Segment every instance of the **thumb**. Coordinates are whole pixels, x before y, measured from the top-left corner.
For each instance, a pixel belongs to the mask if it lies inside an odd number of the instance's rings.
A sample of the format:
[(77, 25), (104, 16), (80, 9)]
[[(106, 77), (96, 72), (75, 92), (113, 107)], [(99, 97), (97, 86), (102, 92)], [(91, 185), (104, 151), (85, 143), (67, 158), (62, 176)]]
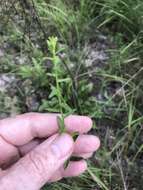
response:
[(33, 190), (37, 190), (41, 188), (53, 175), (64, 163), (70, 156), (72, 154), (74, 141), (71, 136), (67, 134), (62, 134), (62, 135), (58, 137), (49, 145), (49, 139), (38, 146), (24, 157), (7, 171), (6, 175), (0, 179), (0, 183), (1, 189), (5, 189), (5, 190), (9, 189), (14, 190), (26, 190), (24, 189)]

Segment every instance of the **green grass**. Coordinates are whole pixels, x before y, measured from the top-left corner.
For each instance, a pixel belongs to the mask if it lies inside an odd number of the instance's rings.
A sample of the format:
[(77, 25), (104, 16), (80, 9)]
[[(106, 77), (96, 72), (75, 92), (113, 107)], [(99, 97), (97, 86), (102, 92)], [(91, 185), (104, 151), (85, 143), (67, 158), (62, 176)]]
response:
[(86, 38), (88, 33), (89, 26), (90, 26), (94, 19), (93, 15), (95, 4), (93, 1), (87, 0), (81, 0), (77, 5), (73, 0), (73, 2), (65, 0), (53, 0), (48, 3), (45, 1), (37, 1), (36, 6), (39, 13), (39, 16), (42, 21), (47, 25), (48, 25), (48, 28), (55, 30), (55, 31), (62, 41), (62, 42), (74, 47), (79, 47), (80, 43), (84, 43), (84, 38)]
[[(31, 13), (28, 9), (25, 15), (21, 16), (22, 7), (18, 0), (14, 5), (14, 9), (8, 22), (10, 12), (0, 10), (3, 21), (0, 25), (2, 29), (0, 36), (0, 49), (4, 49), (5, 54), (0, 59), (0, 73), (11, 74), (16, 77), (16, 81), (5, 91), (0, 93), (0, 112), (0, 116), (3, 117), (17, 113), (22, 113), (28, 111), (53, 112), (60, 112), (64, 114), (81, 114), (91, 116), (94, 121), (94, 126), (92, 133), (98, 135), (101, 140), (101, 148), (88, 163), (89, 166), (87, 172), (77, 178), (65, 179), (59, 182), (47, 185), (42, 189), (67, 190), (90, 190), (95, 189), (108, 190), (133, 190), (142, 189), (142, 179), (143, 174), (142, 161), (142, 154), (143, 150), (142, 141), (143, 107), (143, 100), (142, 96), (143, 92), (143, 43), (142, 39), (143, 29), (143, 4), (142, 0), (85, 0), (77, 1), (69, 0), (53, 0), (49, 1), (39, 0), (34, 1), (36, 18)], [(106, 35), (109, 44), (106, 51), (109, 57), (105, 65), (97, 68), (96, 64), (89, 69), (85, 64), (87, 53), (84, 48), (88, 45), (91, 46), (93, 42), (98, 46), (98, 36), (100, 33)], [(47, 48), (51, 45), (47, 41), (49, 36), (57, 36), (57, 48), (55, 52)], [(31, 108), (31, 98), (33, 102), (33, 96), (37, 101), (39, 105), (35, 108)], [(26, 57), (25, 61), (20, 64), (20, 60)], [(99, 99), (95, 94), (99, 94), (102, 98)], [(2, 23), (8, 21), (7, 26)], [(17, 20), (14, 15), (18, 16)]]
[(141, 35), (142, 37), (143, 21), (142, 23), (143, 9), (143, 4), (142, 0), (134, 0), (136, 1), (128, 0), (114, 0), (116, 1), (110, 0), (105, 0), (99, 1), (97, 0), (96, 3), (101, 8), (100, 12), (101, 20), (103, 20), (98, 27), (99, 28), (104, 25), (109, 25), (112, 27), (114, 32), (119, 32), (119, 31), (126, 35), (126, 39), (131, 39), (135, 36)]

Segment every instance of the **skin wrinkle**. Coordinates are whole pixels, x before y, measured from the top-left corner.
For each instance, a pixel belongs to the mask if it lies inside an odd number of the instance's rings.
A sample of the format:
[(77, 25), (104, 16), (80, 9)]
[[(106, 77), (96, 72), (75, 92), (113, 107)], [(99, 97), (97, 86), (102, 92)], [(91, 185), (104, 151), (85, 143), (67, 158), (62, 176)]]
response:
[(45, 147), (49, 147), (54, 140), (59, 136), (57, 134), (52, 137), (51, 138), (47, 144), (44, 148), (40, 149), (40, 153), (39, 150), (35, 149), (28, 154), (27, 157), (28, 155), (28, 160), (32, 163), (31, 167), (32, 169), (30, 170), (34, 170), (39, 176), (39, 179), (42, 179), (42, 181), (47, 181), (48, 179), (47, 180), (48, 175), (48, 171), (50, 171), (52, 167), (53, 169), (57, 164), (59, 160), (57, 159), (56, 158), (53, 153), (50, 149), (50, 147), (48, 153), (46, 150), (47, 148)]
[(45, 181), (45, 164), (48, 159), (45, 153), (41, 155), (42, 154), (40, 154), (35, 150), (31, 152), (30, 152), (28, 156), (30, 161), (31, 161), (32, 164), (30, 165), (33, 165), (33, 170), (35, 170), (35, 174), (36, 172), (39, 176), (39, 179), (42, 179), (42, 181)]
[(0, 166), (2, 169), (6, 169), (16, 162), (17, 161), (19, 160), (20, 156), (19, 152), (16, 146), (15, 146), (9, 142), (1, 135), (0, 134), (0, 138), (8, 145), (12, 146), (15, 150), (15, 154), (13, 156), (12, 154), (10, 158), (7, 159), (9, 160), (6, 160), (6, 162), (1, 163)]
[[(4, 188), (1, 190), (8, 190), (10, 186), (10, 190), (22, 190), (29, 189), (29, 183), (26, 183), (25, 179), (20, 176), (20, 179), (19, 176), (16, 177), (15, 172), (17, 172), (17, 169), (21, 170), (21, 173), (23, 173), (22, 171), (28, 172), (26, 173), (27, 177), (29, 176), (29, 172), (26, 170), (25, 169), (24, 165), (19, 162), (18, 164), (17, 162), (17, 166), (16, 170), (11, 170), (12, 168), (7, 169), (9, 170), (4, 171), (4, 176), (3, 174), (0, 180), (0, 185)], [(10, 183), (11, 180), (9, 179), (14, 179), (15, 181), (15, 177), (18, 179), (18, 183)], [(35, 181), (35, 185), (34, 183), (33, 186), (35, 186), (36, 182), (35, 180), (33, 177), (32, 181)], [(31, 186), (30, 185), (30, 189), (33, 189), (33, 187)], [(34, 187), (34, 190), (40, 190), (38, 189), (37, 189)]]
[[(64, 160), (67, 159), (71, 153), (73, 152), (73, 148), (70, 150), (69, 151), (68, 155), (66, 156), (67, 158), (65, 158), (65, 157), (60, 159), (56, 158), (52, 151), (49, 148), (49, 150), (46, 154), (45, 156), (45, 147), (42, 151), (42, 148), (41, 150), (35, 157), (35, 153), (32, 153), (32, 155), (27, 164), (25, 163), (22, 164), (23, 168), (27, 168), (26, 164), (27, 165), (32, 162), (31, 161), (30, 159), (32, 158), (32, 161), (34, 161), (34, 165), (32, 165), (31, 167), (31, 164), (30, 165), (30, 169), (29, 167), (28, 167), (30, 171), (34, 169), (35, 171), (35, 172), (33, 173), (38, 174), (36, 178), (38, 177), (39, 183), (43, 183), (43, 185), (45, 181), (49, 181), (49, 180), (51, 176), (49, 176), (49, 174), (51, 175), (52, 174), (53, 176), (54, 172), (53, 174), (50, 172), (54, 171), (56, 165), (56, 167), (57, 171), (61, 164), (62, 164), (66, 161)], [(40, 166), (38, 165), (39, 163), (40, 162)], [(36, 167), (35, 168), (35, 163), (36, 163)], [(41, 155), (39, 158), (39, 154)], [(43, 164), (42, 166), (41, 164), (42, 162)], [(42, 176), (44, 173), (44, 177)], [(41, 177), (43, 178), (41, 181)], [(36, 162), (35, 161), (36, 159)], [(33, 167), (34, 166), (34, 168)]]
[(16, 148), (17, 148), (17, 147), (6, 139), (5, 140), (5, 136), (4, 138), (2, 134), (0, 134), (0, 136), (7, 144), (11, 145)]

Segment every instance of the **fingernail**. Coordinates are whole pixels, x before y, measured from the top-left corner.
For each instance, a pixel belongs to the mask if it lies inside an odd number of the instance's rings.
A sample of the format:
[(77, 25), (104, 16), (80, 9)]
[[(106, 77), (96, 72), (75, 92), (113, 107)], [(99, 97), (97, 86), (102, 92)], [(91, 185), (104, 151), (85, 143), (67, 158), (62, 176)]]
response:
[(51, 149), (54, 154), (57, 158), (62, 158), (66, 156), (70, 153), (73, 147), (73, 141), (71, 136), (67, 134), (63, 134), (55, 140), (51, 146)]

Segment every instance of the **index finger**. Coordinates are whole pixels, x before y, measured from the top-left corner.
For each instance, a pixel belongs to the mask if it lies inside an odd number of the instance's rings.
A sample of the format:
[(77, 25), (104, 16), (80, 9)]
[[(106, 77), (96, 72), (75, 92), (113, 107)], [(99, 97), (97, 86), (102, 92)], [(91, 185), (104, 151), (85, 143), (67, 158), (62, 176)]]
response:
[[(9, 118), (1, 120), (0, 123), (0, 135), (5, 141), (9, 143), (17, 146), (26, 144), (27, 143), (33, 139), (37, 137), (40, 138), (45, 138), (50, 136), (58, 132), (59, 128), (58, 124), (57, 119), (58, 114), (32, 113), (29, 113), (25, 114), (19, 115), (13, 118)], [(71, 115), (67, 117), (64, 120), (66, 128), (69, 133), (73, 132), (86, 133), (91, 129), (92, 125), (92, 121), (89, 117), (85, 116), (81, 116)]]

